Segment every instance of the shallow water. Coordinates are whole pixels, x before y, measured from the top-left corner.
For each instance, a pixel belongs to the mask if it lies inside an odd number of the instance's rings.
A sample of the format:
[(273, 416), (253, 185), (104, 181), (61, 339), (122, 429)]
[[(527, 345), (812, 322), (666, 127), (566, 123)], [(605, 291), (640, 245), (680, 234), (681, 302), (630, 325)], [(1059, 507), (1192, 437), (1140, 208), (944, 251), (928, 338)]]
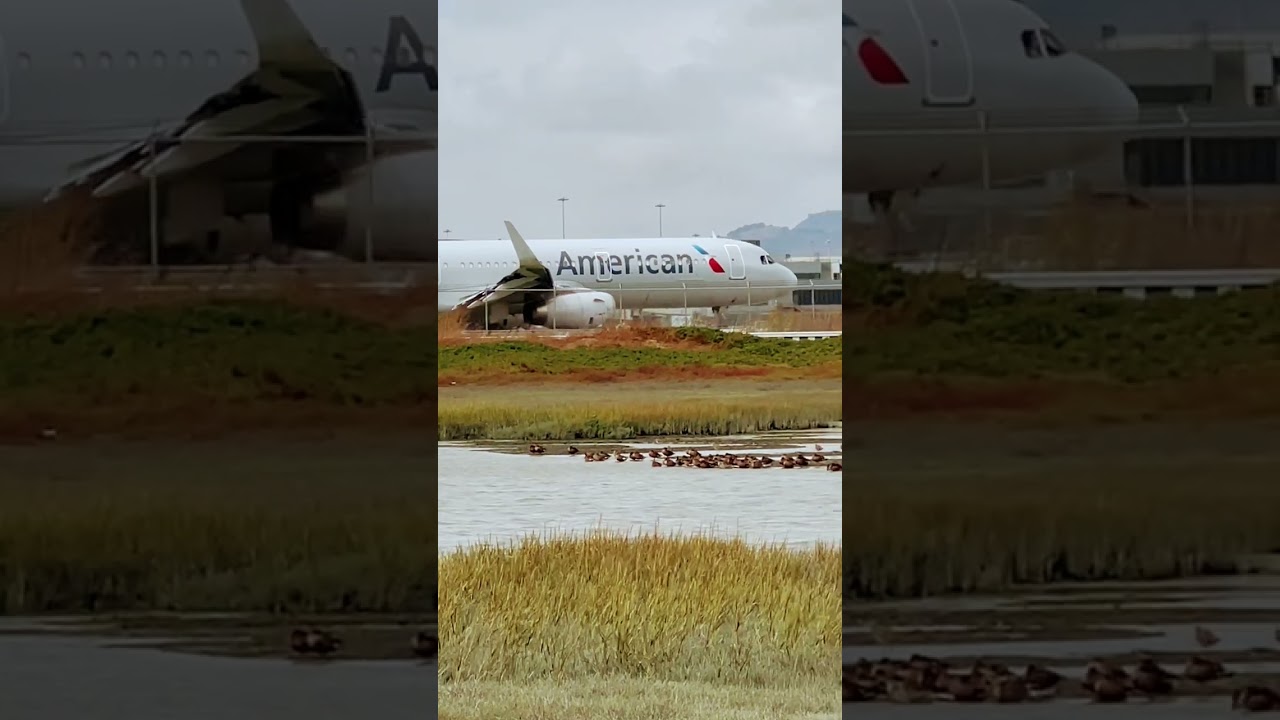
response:
[(195, 720), (289, 720), (295, 718), (436, 718), (437, 673), (434, 666), (407, 662), (299, 662), (287, 660), (236, 659), (176, 653), (141, 648), (111, 647), (111, 641), (79, 636), (36, 636), (0, 635), (0, 716), (6, 720), (59, 718)]
[(1078, 718), (1127, 720), (1131, 719), (1192, 720), (1234, 717), (1236, 713), (1230, 710), (1230, 698), (1219, 697), (1171, 702), (1150, 702), (1140, 700), (1121, 705), (1099, 705), (1084, 701), (1062, 701), (1049, 703), (1012, 705), (935, 703), (924, 705), (855, 704), (844, 704), (843, 718), (872, 718), (888, 720), (915, 720), (923, 718), (935, 718), (949, 720), (981, 720), (1010, 718), (1038, 720), (1074, 720)]
[[(908, 657), (912, 654), (943, 657), (1007, 656), (1066, 659), (1084, 661), (1095, 657), (1137, 652), (1198, 652), (1194, 638), (1194, 625), (1115, 625), (1104, 626), (1155, 633), (1155, 636), (1140, 638), (1112, 638), (1088, 640), (1023, 640), (964, 643), (928, 643), (881, 645), (846, 645), (843, 650), (845, 662), (853, 662), (860, 658)], [(1280, 650), (1274, 637), (1276, 623), (1221, 623), (1207, 622), (1202, 624), (1220, 637), (1220, 642), (1212, 648), (1214, 652), (1247, 651), (1257, 649)]]
[[(456, 444), (442, 444), (439, 449), (439, 544), (442, 552), (480, 541), (503, 541), (532, 532), (580, 531), (598, 527), (636, 531), (654, 529), (687, 532), (709, 531), (725, 535), (741, 535), (753, 541), (802, 545), (818, 541), (839, 543), (841, 530), (841, 475), (821, 468), (737, 470), (651, 467), (648, 457), (642, 462), (584, 462), (582, 458), (550, 454), (538, 457)], [(668, 445), (679, 452), (690, 446), (705, 451), (721, 446), (734, 452), (767, 452), (775, 455), (798, 450), (813, 452), (815, 443), (838, 448), (840, 435), (829, 432), (708, 439), (696, 442), (620, 443), (629, 447), (644, 448)], [(747, 442), (758, 448), (750, 451), (736, 447)], [(585, 452), (594, 445), (583, 442), (577, 446)]]

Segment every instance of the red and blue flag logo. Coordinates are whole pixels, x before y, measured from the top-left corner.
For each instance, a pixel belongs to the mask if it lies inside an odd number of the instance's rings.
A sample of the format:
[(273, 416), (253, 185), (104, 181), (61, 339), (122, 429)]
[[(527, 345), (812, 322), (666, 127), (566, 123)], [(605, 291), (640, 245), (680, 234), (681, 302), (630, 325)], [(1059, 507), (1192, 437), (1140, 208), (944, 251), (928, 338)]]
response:
[(723, 274), (725, 271), (719, 262), (706, 250), (700, 246), (695, 244), (693, 247), (698, 253), (707, 258), (708, 265), (713, 272)]

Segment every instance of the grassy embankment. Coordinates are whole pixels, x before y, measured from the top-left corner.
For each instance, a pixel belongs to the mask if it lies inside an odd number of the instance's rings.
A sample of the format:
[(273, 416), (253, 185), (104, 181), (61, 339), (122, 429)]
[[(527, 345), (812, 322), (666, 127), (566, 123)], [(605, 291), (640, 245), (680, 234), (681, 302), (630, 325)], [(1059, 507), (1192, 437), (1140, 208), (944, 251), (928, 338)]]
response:
[[(839, 419), (839, 341), (798, 343), (702, 330), (621, 329), (586, 346), (559, 347), (538, 341), (439, 345), (433, 326), (398, 318), (395, 322), (373, 321), (373, 307), (354, 312), (301, 303), (231, 301), (151, 304), (126, 308), (19, 314), (11, 311), (0, 319), (0, 432), (30, 434), (41, 425), (82, 432), (136, 428), (204, 432), (248, 427), (363, 425), (433, 428), (439, 418), (441, 439), (480, 437), (623, 437), (669, 433), (709, 434), (822, 426)], [(537, 403), (511, 403), (515, 385), (543, 389)], [(635, 392), (610, 390), (608, 385), (624, 379), (648, 381)], [(776, 383), (760, 391), (762, 379)]]
[(446, 344), (440, 348), (440, 438), (445, 439), (612, 439), (664, 435), (716, 435), (825, 427), (840, 419), (839, 369), (841, 346), (838, 338), (803, 343), (695, 328), (668, 330), (622, 328), (596, 337), (552, 343), (535, 341)]
[[(436, 505), (434, 438), (434, 328), (388, 327), (324, 310), (320, 300), (290, 306), (272, 302), (173, 303), (166, 299), (93, 298), (52, 292), (3, 298), (0, 336), (0, 612), (235, 610), (281, 613), (359, 612), (432, 613), (435, 601)], [(42, 438), (44, 427), (56, 430), (56, 438)]]
[[(905, 597), (946, 592), (1000, 589), (1017, 583), (1184, 576), (1233, 567), (1240, 554), (1280, 550), (1280, 494), (1273, 481), (1280, 469), (1280, 450), (1265, 432), (1246, 432), (1280, 415), (1280, 291), (1257, 291), (1211, 299), (1130, 299), (1020, 292), (950, 276), (912, 277), (883, 269), (850, 267), (849, 283), (860, 290), (845, 313), (857, 327), (845, 344), (846, 413), (856, 420), (873, 416), (915, 436), (902, 442), (898, 457), (868, 468), (848, 454), (845, 479), (845, 584), (847, 597)], [(997, 420), (976, 443), (1005, 444), (1004, 458), (981, 460), (979, 450), (957, 451), (931, 464), (917, 463), (926, 432), (947, 433), (945, 421), (954, 420), (952, 433), (979, 420)], [(1145, 425), (1171, 445), (1142, 454), (1107, 456), (1093, 446), (1116, 425)], [(1017, 457), (1021, 426), (1076, 445), (1075, 451), (1049, 450), (1040, 457)], [(924, 429), (923, 418), (944, 422), (943, 429)], [(1214, 429), (1232, 421), (1244, 429)], [(1191, 425), (1179, 433), (1164, 429)]]
[(584, 535), (532, 537), (511, 545), (479, 545), (440, 558), (441, 716), (450, 718), (595, 717), (760, 717), (761, 708), (771, 708), (768, 717), (808, 717), (835, 710), (835, 697), (830, 680), (837, 671), (839, 638), (839, 548), (823, 546), (801, 551), (700, 537), (679, 537), (650, 533), (638, 536), (599, 531)]

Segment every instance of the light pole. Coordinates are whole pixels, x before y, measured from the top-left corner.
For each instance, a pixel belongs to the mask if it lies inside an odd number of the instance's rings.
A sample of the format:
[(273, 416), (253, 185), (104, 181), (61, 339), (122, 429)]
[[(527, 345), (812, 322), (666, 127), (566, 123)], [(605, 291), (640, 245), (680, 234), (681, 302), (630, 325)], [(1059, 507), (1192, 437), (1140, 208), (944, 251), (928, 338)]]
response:
[(666, 205), (662, 203), (659, 203), (654, 206), (658, 209), (658, 214), (659, 238), (663, 237), (662, 223), (662, 219), (663, 209)]
[(444, 228), (443, 233), (445, 235), (446, 241), (451, 231), (450, 229), (445, 229)]
[(557, 199), (561, 205), (562, 227), (562, 239), (566, 238), (565, 231), (565, 204), (569, 198), (565, 197), (561, 197)]

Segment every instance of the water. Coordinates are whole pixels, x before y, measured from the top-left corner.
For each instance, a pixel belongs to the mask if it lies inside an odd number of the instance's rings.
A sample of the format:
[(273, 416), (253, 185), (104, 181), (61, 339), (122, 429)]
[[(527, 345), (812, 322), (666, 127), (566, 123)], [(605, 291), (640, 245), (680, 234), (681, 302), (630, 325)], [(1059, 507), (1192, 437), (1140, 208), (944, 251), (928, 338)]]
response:
[(45, 720), (49, 718), (92, 718), (96, 720), (265, 720), (375, 718), (382, 720), (435, 718), (437, 677), (435, 666), (406, 662), (300, 662), (288, 660), (222, 658), (138, 648), (111, 647), (106, 640), (79, 636), (3, 635), (0, 644), (0, 716), (7, 720)]
[[(439, 449), (439, 544), (442, 552), (484, 540), (503, 541), (532, 532), (580, 531), (596, 527), (627, 530), (709, 531), (725, 535), (738, 534), (755, 541), (800, 544), (841, 541), (841, 475), (821, 468), (734, 470), (651, 467), (648, 457), (642, 462), (584, 462), (582, 458), (563, 455), (528, 456), (456, 444), (442, 444)], [(822, 444), (827, 455), (841, 444), (839, 435), (828, 432), (754, 437), (758, 449), (724, 448), (728, 451), (778, 454), (799, 450), (813, 451), (815, 443)], [(687, 446), (702, 449), (751, 441), (745, 437), (706, 439), (687, 444), (663, 442), (679, 452)], [(637, 443), (629, 447), (650, 448), (655, 443)], [(580, 443), (582, 451), (593, 445)]]
[(1235, 717), (1236, 713), (1230, 710), (1230, 698), (1217, 697), (1203, 699), (1149, 702), (1144, 700), (1133, 701), (1124, 705), (1100, 705), (1084, 701), (1061, 701), (1049, 703), (1012, 705), (936, 703), (925, 705), (901, 705), (852, 703), (844, 705), (843, 718), (875, 718), (879, 720), (1001, 720), (1005, 718), (1021, 720), (1076, 720), (1081, 717), (1104, 720), (1186, 720), (1219, 719)]

